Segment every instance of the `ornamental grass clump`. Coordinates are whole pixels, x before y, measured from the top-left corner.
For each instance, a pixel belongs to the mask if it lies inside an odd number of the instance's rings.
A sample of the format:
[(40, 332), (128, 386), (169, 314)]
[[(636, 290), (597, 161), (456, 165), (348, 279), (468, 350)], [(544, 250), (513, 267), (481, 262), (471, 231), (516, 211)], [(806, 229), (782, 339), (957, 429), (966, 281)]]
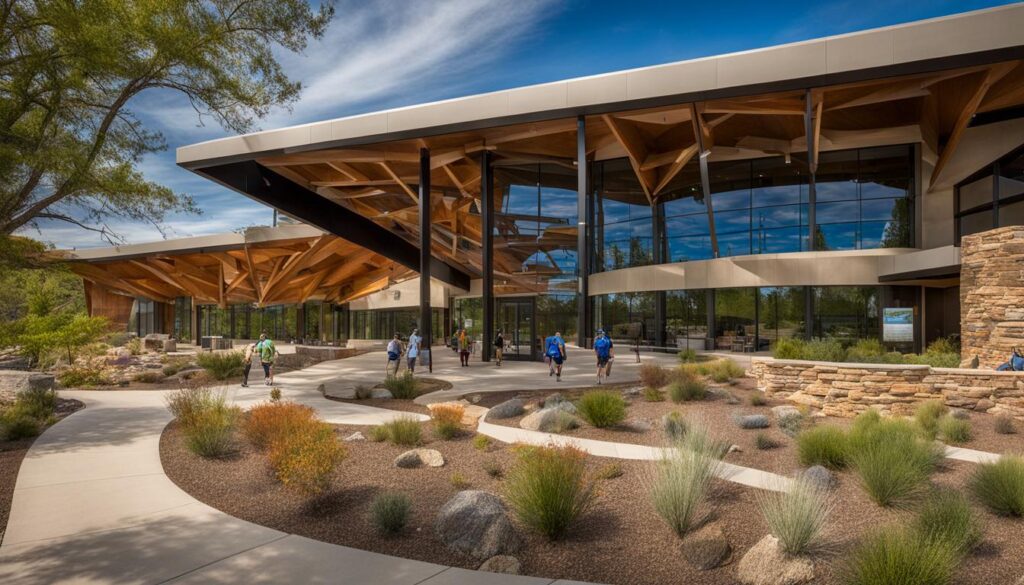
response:
[(213, 379), (222, 381), (234, 377), (241, 376), (244, 368), (243, 356), (241, 352), (233, 351), (225, 352), (200, 352), (197, 356), (197, 362)]
[(934, 442), (922, 437), (915, 424), (905, 420), (884, 420), (873, 418), (859, 424), (855, 423), (848, 436), (849, 462), (856, 473), (862, 486), (872, 499), (882, 506), (903, 506), (925, 489), (930, 476), (941, 459), (941, 452)]
[(418, 394), (416, 381), (412, 373), (407, 370), (401, 375), (391, 375), (387, 376), (384, 382), (386, 389), (390, 391), (393, 397), (397, 399), (414, 399)]
[(973, 512), (966, 497), (960, 493), (949, 489), (939, 489), (932, 492), (918, 508), (915, 520), (912, 525), (919, 537), (928, 541), (949, 546), (963, 555), (969, 553), (981, 539), (982, 531), (980, 524)]
[(337, 465), (346, 456), (346, 450), (343, 444), (337, 440), (332, 427), (326, 423), (315, 420), (310, 420), (301, 426), (275, 438), (270, 445), (268, 452), (268, 459), (278, 479), (287, 487), (306, 494), (318, 494), (328, 486), (330, 477)]
[(1014, 517), (1024, 516), (1024, 458), (1016, 455), (1003, 455), (995, 462), (978, 464), (969, 482), (970, 489), (976, 499), (994, 513), (1001, 516)]
[(692, 348), (684, 348), (677, 353), (677, 357), (680, 363), (694, 363), (698, 361), (699, 357), (696, 351)]
[(1016, 433), (1016, 425), (1012, 416), (1005, 414), (999, 414), (995, 416), (994, 423), (994, 431), (999, 434), (1012, 434)]
[(419, 421), (414, 417), (407, 415), (401, 415), (379, 426), (385, 429), (387, 434), (387, 440), (393, 444), (404, 446), (412, 446), (419, 445), (422, 441), (422, 433)]
[(701, 421), (689, 421), (687, 431), (673, 447), (666, 449), (661, 460), (656, 463), (649, 481), (649, 489), (654, 509), (680, 538), (695, 527), (701, 519), (701, 511), (710, 491), (713, 480), (721, 466), (721, 458), (725, 451), (722, 444), (710, 439), (706, 424)]
[(848, 454), (846, 433), (841, 429), (832, 425), (823, 425), (810, 428), (800, 433), (796, 437), (799, 461), (802, 465), (807, 467), (818, 465), (835, 470), (845, 468), (848, 462)]
[(197, 384), (192, 386), (183, 387), (166, 398), (167, 407), (180, 425), (185, 438), (185, 442), (190, 451), (203, 457), (214, 458), (226, 456), (233, 451), (233, 436), (235, 427), (241, 412), (239, 408), (228, 404), (224, 392), (216, 392), (205, 386)]
[(668, 370), (658, 365), (649, 363), (641, 364), (638, 373), (640, 382), (646, 389), (658, 389), (668, 383), (670, 376)]
[(722, 383), (729, 382), (734, 379), (745, 375), (745, 371), (737, 363), (730, 359), (725, 358), (713, 362), (710, 366), (708, 374), (715, 383)]
[(626, 402), (619, 393), (610, 391), (590, 391), (583, 394), (576, 404), (578, 412), (588, 423), (597, 428), (611, 427), (620, 424), (626, 417)]
[(819, 541), (832, 508), (832, 504), (825, 487), (811, 477), (800, 475), (784, 490), (756, 490), (757, 503), (772, 535), (779, 539), (780, 545), (785, 552), (794, 555), (804, 554)]
[(676, 403), (705, 400), (708, 393), (706, 383), (700, 378), (696, 376), (684, 374), (682, 369), (679, 375), (668, 385), (668, 394), (670, 399)]
[(662, 421), (663, 431), (666, 439), (673, 443), (680, 441), (687, 431), (688, 424), (684, 415), (681, 412), (673, 411), (663, 416)]
[(958, 552), (948, 545), (923, 539), (914, 529), (890, 527), (872, 533), (861, 540), (846, 563), (844, 582), (848, 585), (946, 585), (950, 583), (959, 558)]
[(515, 514), (526, 525), (552, 540), (560, 539), (590, 507), (594, 499), (594, 486), (586, 477), (585, 452), (573, 446), (548, 446), (517, 450), (517, 458), (505, 481), (505, 496)]
[(949, 410), (947, 406), (941, 401), (937, 400), (930, 400), (920, 404), (915, 411), (914, 420), (928, 438), (933, 439), (937, 436), (938, 431), (939, 421), (948, 414)]
[(315, 419), (314, 410), (307, 406), (292, 402), (269, 402), (259, 404), (250, 408), (247, 416), (242, 425), (243, 434), (258, 450), (265, 450), (278, 437), (294, 432)]
[(757, 434), (755, 438), (755, 445), (758, 450), (769, 450), (777, 448), (781, 446), (780, 442), (763, 432)]
[(451, 439), (458, 435), (461, 430), (461, 422), (465, 413), (465, 406), (455, 403), (433, 405), (430, 410), (435, 434), (444, 439)]
[(385, 492), (375, 497), (371, 504), (370, 510), (371, 518), (379, 533), (386, 535), (398, 534), (407, 525), (412, 506), (411, 498), (406, 494), (398, 492)]
[(656, 388), (644, 388), (643, 393), (643, 397), (646, 402), (663, 402), (665, 399), (665, 397), (661, 390)]
[(959, 445), (969, 442), (972, 436), (971, 425), (968, 420), (956, 418), (948, 415), (940, 419), (938, 423), (938, 435), (944, 442), (954, 445)]

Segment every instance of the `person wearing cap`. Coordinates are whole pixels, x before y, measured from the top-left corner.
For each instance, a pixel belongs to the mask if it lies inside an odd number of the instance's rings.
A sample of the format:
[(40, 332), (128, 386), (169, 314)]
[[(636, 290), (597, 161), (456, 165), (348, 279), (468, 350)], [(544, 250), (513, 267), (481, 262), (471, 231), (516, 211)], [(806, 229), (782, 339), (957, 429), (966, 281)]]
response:
[(414, 373), (416, 363), (420, 350), (420, 346), (422, 342), (422, 337), (418, 335), (418, 329), (414, 328), (409, 336), (406, 356), (407, 358), (407, 366), (410, 373)]
[(602, 384), (604, 380), (610, 375), (611, 367), (611, 363), (614, 358), (613, 342), (605, 333), (602, 328), (597, 331), (593, 347), (597, 360), (597, 384)]

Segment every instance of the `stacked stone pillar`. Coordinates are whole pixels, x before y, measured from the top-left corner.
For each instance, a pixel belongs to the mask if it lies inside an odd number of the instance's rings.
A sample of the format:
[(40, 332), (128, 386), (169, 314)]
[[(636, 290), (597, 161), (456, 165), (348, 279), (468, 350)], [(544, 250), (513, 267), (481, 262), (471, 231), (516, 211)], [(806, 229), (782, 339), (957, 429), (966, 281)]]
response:
[(1024, 348), (1024, 226), (1009, 226), (962, 237), (962, 249), (960, 294), (961, 314), (961, 346), (962, 366), (968, 366), (976, 355), (981, 368), (994, 368), (1008, 359), (1014, 347)]

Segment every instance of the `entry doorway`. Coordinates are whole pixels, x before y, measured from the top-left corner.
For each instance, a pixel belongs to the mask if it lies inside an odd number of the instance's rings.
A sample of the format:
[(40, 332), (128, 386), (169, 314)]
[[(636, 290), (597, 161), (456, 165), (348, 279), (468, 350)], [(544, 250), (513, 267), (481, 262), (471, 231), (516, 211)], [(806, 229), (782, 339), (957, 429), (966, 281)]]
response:
[(505, 346), (504, 359), (529, 361), (539, 360), (535, 322), (535, 299), (532, 297), (496, 299), (496, 327), (504, 332)]

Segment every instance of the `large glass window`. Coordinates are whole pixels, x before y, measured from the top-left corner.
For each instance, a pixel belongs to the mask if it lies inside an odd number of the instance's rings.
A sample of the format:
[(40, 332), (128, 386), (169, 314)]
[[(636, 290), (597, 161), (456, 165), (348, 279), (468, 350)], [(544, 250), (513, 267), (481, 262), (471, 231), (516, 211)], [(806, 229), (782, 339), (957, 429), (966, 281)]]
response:
[(758, 289), (758, 312), (759, 316), (758, 333), (759, 339), (763, 342), (767, 341), (769, 345), (779, 339), (788, 338), (803, 338), (805, 334), (805, 287), (767, 287)]
[(652, 264), (654, 260), (652, 210), (649, 202), (627, 158), (604, 161), (596, 164), (594, 173), (596, 232), (596, 254), (598, 270), (610, 270)]
[(192, 319), (192, 301), (191, 297), (177, 297), (175, 300), (174, 313), (174, 338), (180, 341), (188, 341), (192, 339), (191, 323)]
[(707, 208), (703, 196), (699, 167), (697, 160), (691, 160), (673, 179), (659, 196), (659, 203), (665, 227), (665, 259), (669, 262), (681, 262), (712, 258), (712, 251)]
[[(413, 329), (419, 328), (419, 311), (416, 307), (407, 309), (371, 310), (353, 310), (349, 312), (350, 327), (349, 338), (354, 339), (387, 340), (391, 339), (395, 333), (399, 333), (403, 338), (407, 338)], [(432, 327), (435, 340), (442, 338), (443, 332), (441, 325), (443, 321), (443, 309), (432, 309)]]
[(616, 343), (630, 345), (638, 342), (642, 345), (654, 345), (656, 330), (655, 319), (655, 292), (645, 293), (621, 293), (597, 296), (592, 298), (596, 327), (604, 329)]
[(666, 345), (680, 348), (705, 349), (708, 335), (708, 317), (707, 304), (708, 292), (704, 290), (678, 290), (666, 292)]
[(989, 230), (998, 227), (1013, 225), (1024, 225), (1024, 146), (980, 171), (957, 186), (956, 191), (957, 246), (960, 237)]
[(812, 287), (814, 321), (811, 335), (820, 338), (834, 338), (848, 342), (853, 342), (858, 339), (869, 338), (878, 338), (880, 325), (878, 287)]
[(756, 335), (756, 289), (748, 288), (730, 288), (728, 289), (717, 289), (714, 294), (715, 320), (715, 334), (718, 339), (733, 337), (752, 337)]

